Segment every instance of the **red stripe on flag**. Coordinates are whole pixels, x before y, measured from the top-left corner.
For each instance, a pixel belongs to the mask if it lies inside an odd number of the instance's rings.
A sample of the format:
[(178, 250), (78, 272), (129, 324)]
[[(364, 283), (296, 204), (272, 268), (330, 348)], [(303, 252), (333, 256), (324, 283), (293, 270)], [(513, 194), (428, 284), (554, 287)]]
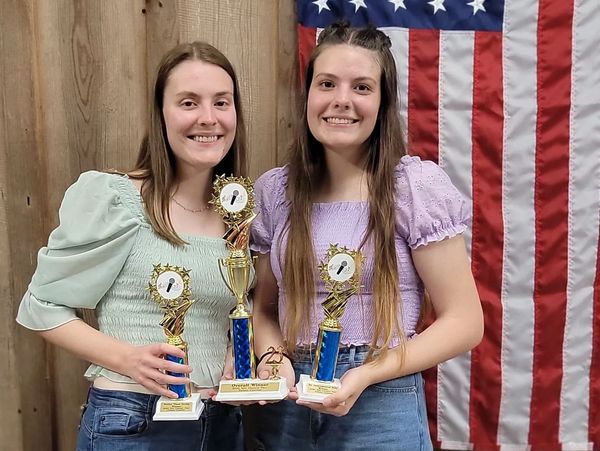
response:
[(600, 244), (599, 242), (596, 264), (596, 274), (594, 284), (593, 307), (593, 332), (590, 377), (589, 412), (589, 441), (594, 443), (594, 449), (600, 449)]
[(439, 30), (409, 30), (409, 54), (408, 95), (408, 149), (410, 154), (418, 155), (427, 160), (438, 161), (438, 142), (439, 138), (438, 123), (438, 111), (439, 97), (438, 93), (439, 73)]
[(437, 373), (438, 375), (437, 365), (422, 372), (425, 382), (425, 398), (427, 407), (429, 428), (432, 441), (435, 449), (441, 448), (441, 444), (437, 432)]
[(559, 440), (560, 398), (562, 375), (562, 355), (566, 314), (566, 296), (568, 265), (568, 201), (571, 76), (571, 58), (573, 3), (566, 1), (541, 0), (538, 8), (537, 93), (538, 112), (536, 132), (535, 185), (534, 203), (535, 209), (535, 226), (534, 315), (535, 321), (534, 336), (533, 375), (529, 436), (529, 441), (534, 450), (560, 449)]
[(316, 45), (316, 29), (314, 28), (305, 27), (299, 24), (297, 27), (298, 49), (298, 53), (300, 69), (300, 80), (301, 86), (303, 86), (306, 69), (311, 54)]
[(484, 311), (485, 333), (481, 344), (472, 351), (470, 405), (470, 437), (475, 449), (489, 451), (497, 449), (497, 435), (501, 390), (501, 359), (502, 315), (501, 295), (503, 260), (502, 172), (503, 146), (503, 107), (502, 42), (502, 36), (497, 33), (476, 32), (474, 46), (472, 128), (473, 231), (472, 246), (472, 268)]

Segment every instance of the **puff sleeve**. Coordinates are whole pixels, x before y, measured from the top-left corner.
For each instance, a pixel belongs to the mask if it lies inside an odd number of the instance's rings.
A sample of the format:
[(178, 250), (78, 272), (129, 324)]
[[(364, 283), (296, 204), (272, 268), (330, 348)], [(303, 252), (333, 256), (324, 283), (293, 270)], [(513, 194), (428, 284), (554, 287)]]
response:
[(120, 272), (131, 250), (141, 222), (139, 217), (123, 202), (117, 187), (118, 182), (130, 182), (120, 176), (92, 171), (82, 174), (76, 183), (67, 190), (59, 211), (59, 225), (49, 236), (48, 245), (39, 250), (37, 268), (19, 307), (17, 322), (32, 330), (49, 330), (76, 319), (75, 308), (94, 308), (110, 287)]
[(447, 174), (436, 164), (430, 161), (422, 161), (419, 157), (411, 156), (404, 156), (396, 169), (397, 197), (397, 216), (398, 232), (407, 242), (411, 249), (463, 233), (466, 229), (470, 221), (471, 215), (470, 205), (453, 184)]
[(256, 206), (257, 218), (252, 222), (250, 245), (251, 250), (257, 252), (264, 254), (270, 252), (275, 232), (275, 225), (286, 221), (287, 210), (282, 208), (285, 201), (285, 192), (287, 184), (287, 167), (278, 167), (268, 171), (258, 178), (254, 187), (256, 202)]

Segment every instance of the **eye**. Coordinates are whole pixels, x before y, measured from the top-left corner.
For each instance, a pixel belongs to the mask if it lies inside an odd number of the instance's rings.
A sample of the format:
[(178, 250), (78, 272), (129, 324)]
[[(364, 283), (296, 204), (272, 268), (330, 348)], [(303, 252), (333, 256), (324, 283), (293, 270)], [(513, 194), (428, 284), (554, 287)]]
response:
[(323, 88), (330, 89), (334, 87), (335, 86), (333, 82), (329, 80), (324, 80), (319, 83), (319, 86)]
[(217, 100), (214, 105), (217, 107), (221, 108), (225, 108), (225, 107), (229, 106), (229, 101), (222, 99), (224, 100)]
[(182, 101), (181, 101), (180, 105), (185, 108), (192, 108), (197, 104), (192, 100), (187, 99)]
[(362, 93), (366, 93), (372, 91), (371, 87), (368, 85), (363, 83), (361, 84), (356, 85), (355, 90)]

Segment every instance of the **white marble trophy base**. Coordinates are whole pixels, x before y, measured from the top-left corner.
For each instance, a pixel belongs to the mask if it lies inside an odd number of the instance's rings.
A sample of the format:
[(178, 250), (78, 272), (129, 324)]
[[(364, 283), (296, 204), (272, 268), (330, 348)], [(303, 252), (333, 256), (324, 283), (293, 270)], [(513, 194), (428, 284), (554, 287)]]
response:
[(326, 397), (338, 391), (341, 386), (341, 382), (337, 378), (330, 382), (319, 381), (311, 378), (308, 374), (302, 374), (296, 386), (299, 400), (318, 403), (322, 403)]
[(199, 393), (193, 393), (190, 397), (178, 399), (171, 399), (164, 396), (161, 396), (157, 402), (153, 420), (158, 421), (192, 420), (197, 420), (200, 416), (204, 406)]
[(288, 392), (287, 384), (285, 379), (281, 378), (279, 379), (244, 379), (222, 380), (219, 385), (219, 391), (215, 398), (218, 401), (257, 401), (262, 400), (266, 401), (273, 400), (279, 400), (283, 399), (287, 396)]

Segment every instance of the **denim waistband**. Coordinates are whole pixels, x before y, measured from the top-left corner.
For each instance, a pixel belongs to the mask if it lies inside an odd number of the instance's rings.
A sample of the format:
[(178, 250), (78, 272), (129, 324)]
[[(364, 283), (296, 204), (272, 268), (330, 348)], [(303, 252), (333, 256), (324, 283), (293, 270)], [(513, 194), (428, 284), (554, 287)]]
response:
[[(353, 363), (361, 364), (365, 359), (370, 349), (370, 345), (350, 345), (346, 346), (339, 346), (337, 362), (340, 364)], [(294, 361), (299, 362), (310, 362), (314, 361), (316, 349), (316, 345), (314, 346), (299, 346), (294, 353)]]
[(155, 403), (159, 396), (157, 395), (126, 391), (110, 390), (96, 388), (92, 386), (89, 391), (88, 398), (88, 403), (95, 406), (110, 407), (118, 407), (125, 408), (149, 414), (153, 412)]

